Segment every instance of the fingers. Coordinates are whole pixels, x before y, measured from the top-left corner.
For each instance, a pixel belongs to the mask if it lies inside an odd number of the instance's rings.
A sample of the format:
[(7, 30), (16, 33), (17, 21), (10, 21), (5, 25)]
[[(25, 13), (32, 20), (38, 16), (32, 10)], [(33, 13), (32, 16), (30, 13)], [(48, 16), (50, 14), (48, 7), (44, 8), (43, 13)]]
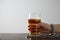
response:
[(50, 28), (49, 24), (45, 23), (40, 23), (36, 24), (30, 24), (28, 25), (29, 29), (27, 30), (32, 31), (36, 31), (37, 28), (37, 32), (45, 33), (49, 33), (50, 29)]

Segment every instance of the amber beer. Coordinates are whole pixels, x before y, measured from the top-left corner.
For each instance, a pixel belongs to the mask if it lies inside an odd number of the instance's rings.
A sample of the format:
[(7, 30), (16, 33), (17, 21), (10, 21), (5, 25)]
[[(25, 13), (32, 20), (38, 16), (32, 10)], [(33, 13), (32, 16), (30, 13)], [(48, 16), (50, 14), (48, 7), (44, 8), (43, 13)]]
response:
[(31, 24), (36, 24), (41, 22), (41, 19), (28, 19), (28, 23)]
[(28, 28), (29, 32), (30, 30), (31, 35), (38, 35), (40, 33), (39, 30), (40, 28), (36, 26), (36, 24), (41, 23), (41, 19), (28, 19), (28, 25), (29, 23)]

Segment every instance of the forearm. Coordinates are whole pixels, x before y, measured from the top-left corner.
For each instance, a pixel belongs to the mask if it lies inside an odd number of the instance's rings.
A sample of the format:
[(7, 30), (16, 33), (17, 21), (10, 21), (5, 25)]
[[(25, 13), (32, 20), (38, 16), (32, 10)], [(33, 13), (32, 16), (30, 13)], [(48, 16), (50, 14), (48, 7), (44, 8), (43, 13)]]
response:
[[(52, 30), (56, 33), (60, 33), (60, 24), (53, 24), (53, 29), (55, 30)], [(47, 31), (52, 31), (51, 26), (51, 24), (47, 24), (49, 25), (44, 25), (45, 29), (49, 30)]]

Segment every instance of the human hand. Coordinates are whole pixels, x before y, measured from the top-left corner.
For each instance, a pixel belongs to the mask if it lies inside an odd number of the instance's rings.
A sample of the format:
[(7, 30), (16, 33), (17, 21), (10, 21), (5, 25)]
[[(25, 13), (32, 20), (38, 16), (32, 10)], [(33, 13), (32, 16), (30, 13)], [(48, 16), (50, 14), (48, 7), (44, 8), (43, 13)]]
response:
[[(41, 33), (49, 33), (50, 31), (50, 25), (46, 23), (40, 23), (36, 24), (31, 24), (28, 26), (30, 31), (38, 31)], [(38, 30), (36, 30), (36, 29), (37, 29)]]

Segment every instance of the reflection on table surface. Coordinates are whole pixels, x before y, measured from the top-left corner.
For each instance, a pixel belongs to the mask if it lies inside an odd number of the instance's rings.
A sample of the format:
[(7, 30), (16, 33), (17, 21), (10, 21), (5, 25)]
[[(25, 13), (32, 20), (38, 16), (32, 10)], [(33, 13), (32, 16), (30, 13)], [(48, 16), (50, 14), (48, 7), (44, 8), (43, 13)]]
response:
[(60, 34), (54, 33), (52, 34), (47, 34), (35, 35), (29, 35), (27, 36), (28, 40), (60, 40)]

